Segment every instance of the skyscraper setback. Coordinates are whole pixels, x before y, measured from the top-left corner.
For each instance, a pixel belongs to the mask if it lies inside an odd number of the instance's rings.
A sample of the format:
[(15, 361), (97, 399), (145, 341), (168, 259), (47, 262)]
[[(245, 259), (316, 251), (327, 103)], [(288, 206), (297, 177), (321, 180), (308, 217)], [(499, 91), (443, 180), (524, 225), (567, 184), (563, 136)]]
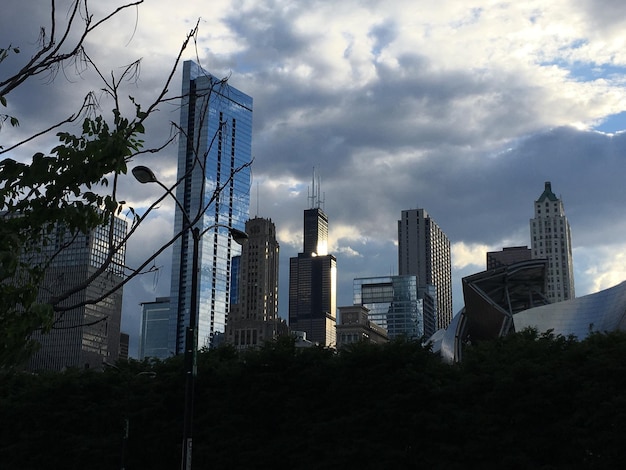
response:
[(548, 259), (546, 294), (551, 303), (570, 299), (575, 297), (572, 253), (572, 247), (570, 226), (565, 214), (563, 202), (552, 191), (551, 182), (545, 182), (544, 191), (534, 203), (534, 218), (530, 219), (530, 224), (532, 255), (533, 259)]
[(321, 208), (321, 203), (318, 184), (316, 189), (314, 177), (313, 190), (311, 200), (311, 208), (304, 211), (304, 241), (303, 252), (296, 257), (290, 259), (289, 290), (289, 326), (292, 331), (302, 331), (306, 333), (307, 339), (325, 346), (336, 346), (336, 258), (328, 252), (328, 218)]
[[(227, 227), (244, 230), (244, 225), (249, 216), (249, 200), (250, 172), (246, 165), (251, 161), (252, 98), (213, 76), (192, 61), (186, 61), (183, 68), (182, 100), (180, 125), (184, 132), (179, 142), (178, 161), (178, 185), (176, 191), (175, 233), (184, 232), (184, 236), (178, 239), (173, 250), (172, 279), (170, 300), (171, 304), (168, 346), (171, 352), (177, 354), (184, 350), (185, 329), (188, 324), (191, 299), (193, 237), (188, 229), (189, 223), (202, 214), (195, 225), (203, 234), (200, 244), (198, 303), (199, 307), (198, 328), (198, 347), (214, 345), (223, 335), (230, 302), (231, 284), (231, 258), (240, 254), (241, 248), (232, 240)], [(219, 192), (218, 198), (211, 203), (211, 197)]]
[(278, 314), (278, 299), (279, 245), (276, 239), (276, 231), (274, 223), (267, 219), (256, 217), (246, 222), (246, 232), (249, 237), (243, 248), (239, 263), (238, 282), (238, 293), (231, 298), (236, 298), (237, 302), (232, 302), (227, 324), (227, 341), (240, 349), (259, 346), (265, 341), (273, 339), (279, 334), (282, 324)]
[(435, 286), (437, 328), (446, 328), (453, 316), (452, 305), (451, 268), (450, 242), (446, 235), (424, 209), (402, 210), (401, 218), (398, 222), (398, 259), (400, 275), (417, 275), (418, 288), (426, 290), (428, 286)]

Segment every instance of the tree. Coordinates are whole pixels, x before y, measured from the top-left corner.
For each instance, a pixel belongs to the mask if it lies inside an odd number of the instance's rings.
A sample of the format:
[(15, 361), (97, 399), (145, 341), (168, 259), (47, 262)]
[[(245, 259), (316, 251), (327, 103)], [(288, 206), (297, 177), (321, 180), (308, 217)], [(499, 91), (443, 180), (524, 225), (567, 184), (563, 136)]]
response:
[[(143, 106), (131, 96), (128, 102), (123, 98), (123, 85), (139, 77), (140, 59), (122, 68), (120, 74), (105, 75), (91, 57), (86, 47), (86, 38), (97, 28), (104, 28), (110, 20), (124, 10), (142, 5), (143, 0), (129, 2), (98, 19), (90, 12), (88, 0), (75, 0), (64, 21), (60, 21), (55, 0), (51, 0), (51, 18), (49, 26), (40, 29), (37, 51), (16, 71), (4, 75), (0, 67), (0, 105), (7, 107), (12, 92), (30, 80), (45, 74), (52, 80), (70, 65), (81, 75), (87, 70), (95, 72), (100, 81), (97, 85), (104, 93), (100, 98), (92, 91), (82, 98), (76, 112), (16, 142), (0, 142), (0, 218), (0, 368), (13, 366), (24, 360), (36, 345), (30, 335), (35, 331), (49, 331), (65, 312), (83, 305), (86, 301), (71, 302), (72, 295), (85, 289), (110, 268), (116, 256), (146, 219), (186, 176), (182, 176), (140, 215), (118, 195), (118, 177), (127, 173), (129, 161), (158, 153), (179, 138), (186, 139), (184, 131), (174, 123), (171, 135), (157, 146), (146, 148), (142, 139), (147, 121), (158, 111), (158, 106), (166, 102), (180, 100), (182, 96), (169, 96), (168, 90), (184, 51), (197, 37), (198, 23), (186, 36), (161, 89), (147, 106)], [(92, 276), (41, 303), (38, 292), (52, 260), (68, 247), (66, 242), (54, 248), (52, 254), (34, 263), (24, 256), (28, 253), (43, 253), (43, 247), (53, 247), (53, 239), (61, 229), (69, 241), (100, 226), (109, 226), (110, 242), (108, 254)], [(91, 303), (101, 301), (135, 277), (156, 268), (152, 265), (155, 258), (185, 233), (176, 234), (138, 266), (125, 266), (125, 279)], [(54, 133), (60, 142), (48, 152), (36, 152), (28, 164), (10, 155)], [(127, 233), (120, 241), (112, 239), (114, 218), (124, 213), (131, 219)], [(190, 224), (196, 223), (230, 181), (225, 181), (211, 194), (203, 210), (190, 215)], [(21, 54), (20, 46), (10, 45), (0, 49), (0, 66), (10, 57), (15, 58)], [(194, 146), (194, 165), (204, 169), (208, 151), (201, 155)], [(17, 116), (1, 114), (0, 124), (21, 125)], [(65, 125), (82, 121), (81, 131), (77, 136), (67, 130)], [(111, 115), (101, 114), (103, 102), (112, 103)], [(216, 81), (210, 93), (225, 85), (225, 79)], [(124, 115), (126, 103), (131, 105), (132, 115)], [(231, 178), (250, 163), (232, 172)]]

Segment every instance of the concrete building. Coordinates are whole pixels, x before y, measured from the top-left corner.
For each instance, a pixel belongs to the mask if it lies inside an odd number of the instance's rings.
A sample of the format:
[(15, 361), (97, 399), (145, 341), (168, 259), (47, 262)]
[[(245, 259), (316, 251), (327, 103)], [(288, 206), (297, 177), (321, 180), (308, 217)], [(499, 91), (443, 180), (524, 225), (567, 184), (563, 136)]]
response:
[[(113, 363), (118, 360), (120, 352), (120, 333), (122, 298), (122, 289), (114, 290), (124, 279), (125, 247), (121, 244), (126, 234), (127, 226), (123, 219), (114, 218), (111, 225), (101, 226), (86, 234), (71, 235), (59, 226), (55, 227), (50, 244), (43, 246), (40, 252), (26, 254), (29, 263), (41, 264), (49, 261), (50, 265), (46, 272), (44, 281), (39, 290), (38, 301), (44, 304), (52, 297), (71, 290), (80, 285), (88, 283), (84, 289), (80, 289), (59, 305), (69, 310), (56, 313), (52, 327), (48, 333), (34, 332), (32, 338), (42, 345), (31, 358), (27, 368), (31, 370), (62, 370), (66, 368), (83, 368), (101, 369), (104, 363)], [(110, 252), (111, 241), (114, 246), (121, 246), (114, 255), (111, 263), (103, 273), (95, 275)], [(87, 282), (92, 276), (96, 276), (93, 281)]]
[[(187, 229), (190, 219), (203, 235), (200, 242), (198, 305), (198, 347), (213, 346), (223, 338), (227, 316), (229, 312), (231, 289), (231, 259), (241, 253), (241, 247), (232, 239), (228, 227), (243, 231), (249, 212), (250, 169), (242, 167), (251, 161), (252, 111), (252, 98), (213, 76), (191, 61), (184, 62), (180, 124), (184, 131), (179, 140), (178, 163), (178, 179), (181, 183), (176, 188), (177, 203), (174, 226), (175, 233), (185, 232), (184, 236), (178, 239), (173, 248), (171, 302), (168, 348), (173, 355), (184, 352), (185, 332), (188, 324), (191, 299), (193, 238)], [(220, 191), (217, 200), (210, 202), (216, 191)]]
[(398, 222), (398, 262), (400, 275), (416, 275), (418, 287), (423, 289), (433, 285), (436, 289), (436, 305), (437, 329), (445, 328), (453, 318), (452, 301), (451, 261), (450, 241), (446, 235), (424, 209), (402, 210), (401, 218)]
[(551, 303), (567, 300), (575, 297), (573, 267), (571, 233), (569, 223), (565, 214), (563, 202), (552, 192), (551, 183), (546, 181), (544, 191), (534, 203), (534, 218), (530, 219), (530, 228), (532, 255), (532, 259), (548, 259), (548, 270), (546, 274), (547, 287), (546, 291), (547, 297)]
[(279, 245), (277, 241), (275, 225), (271, 220), (256, 217), (246, 222), (245, 230), (248, 235), (248, 240), (243, 246), (239, 262), (237, 282), (232, 283), (238, 286), (235, 298), (237, 302), (232, 304), (226, 327), (226, 340), (239, 349), (259, 347), (265, 341), (273, 339), (282, 333), (286, 333), (286, 326), (278, 315)]
[(339, 320), (336, 327), (337, 333), (337, 349), (354, 343), (363, 342), (379, 344), (388, 342), (389, 338), (386, 330), (367, 318), (369, 310), (365, 307), (360, 305), (349, 306), (339, 307)]

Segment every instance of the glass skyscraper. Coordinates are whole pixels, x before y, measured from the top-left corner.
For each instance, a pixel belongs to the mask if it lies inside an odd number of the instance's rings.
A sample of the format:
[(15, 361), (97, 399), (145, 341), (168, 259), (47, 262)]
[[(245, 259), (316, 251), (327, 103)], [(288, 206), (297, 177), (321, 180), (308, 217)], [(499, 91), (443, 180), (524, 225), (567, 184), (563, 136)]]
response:
[(319, 206), (304, 211), (304, 251), (297, 256), (290, 259), (289, 290), (289, 326), (292, 331), (301, 331), (306, 332), (306, 339), (324, 346), (336, 346), (336, 258), (332, 255), (327, 253), (328, 247), (328, 218)]
[(157, 297), (154, 302), (144, 302), (141, 304), (142, 308), (142, 313), (141, 332), (139, 350), (139, 360), (152, 357), (161, 359), (165, 359), (170, 356), (170, 352), (167, 347), (169, 317), (170, 309), (170, 303), (168, 297)]
[(404, 276), (391, 276), (360, 278), (354, 279), (353, 305), (360, 305), (369, 308), (368, 319), (387, 330), (389, 340), (404, 336), (410, 339), (418, 339), (433, 334), (435, 330), (434, 297), (434, 290), (419, 292), (416, 275), (408, 275)]
[(168, 347), (175, 355), (184, 351), (185, 329), (189, 322), (191, 294), (193, 238), (187, 227), (190, 220), (203, 234), (200, 243), (198, 299), (199, 310), (198, 323), (198, 347), (213, 346), (222, 339), (229, 308), (231, 288), (231, 259), (241, 253), (241, 247), (231, 239), (227, 226), (243, 231), (249, 214), (250, 171), (246, 166), (251, 160), (252, 120), (252, 98), (210, 74), (194, 62), (186, 61), (183, 68), (182, 102), (180, 119), (181, 133), (178, 155), (178, 184), (175, 195), (180, 204), (176, 208), (174, 233), (187, 232), (174, 244), (172, 270), (171, 301)]
[[(24, 255), (24, 261), (32, 265), (48, 264), (44, 280), (38, 292), (38, 301), (45, 304), (52, 297), (84, 285), (85, 287), (76, 291), (59, 305), (69, 310), (56, 313), (52, 328), (48, 333), (34, 332), (33, 339), (40, 343), (40, 347), (32, 357), (28, 366), (30, 370), (61, 370), (67, 367), (101, 369), (104, 363), (114, 363), (118, 359), (120, 348), (120, 332), (122, 301), (122, 288), (115, 289), (124, 280), (125, 246), (122, 242), (126, 236), (127, 224), (124, 219), (113, 217), (108, 224), (97, 227), (86, 234), (71, 235), (60, 223), (53, 228), (48, 243)], [(111, 246), (120, 248), (114, 252), (112, 260), (103, 273), (97, 274), (109, 256)], [(94, 280), (89, 282), (94, 275)]]

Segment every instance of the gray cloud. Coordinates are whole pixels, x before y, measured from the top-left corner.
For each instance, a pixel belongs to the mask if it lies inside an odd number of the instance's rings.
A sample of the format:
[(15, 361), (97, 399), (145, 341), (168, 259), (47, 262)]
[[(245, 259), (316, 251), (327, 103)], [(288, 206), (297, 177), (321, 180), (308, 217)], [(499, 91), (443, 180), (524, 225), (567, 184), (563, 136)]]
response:
[[(338, 264), (340, 306), (351, 302), (353, 277), (392, 274), (398, 268), (394, 243), (400, 210), (424, 206), (455, 244), (475, 248), (477, 255), (454, 270), (455, 309), (460, 308), (460, 278), (483, 268), (483, 246), (498, 249), (504, 244), (528, 244), (528, 221), (546, 180), (563, 197), (573, 233), (578, 294), (597, 288), (592, 278), (611, 262), (610, 249), (623, 252), (625, 190), (622, 180), (625, 169), (626, 134), (607, 135), (590, 130), (596, 120), (624, 110), (623, 77), (612, 75), (608, 81), (572, 79), (563, 65), (575, 63), (582, 68), (625, 67), (626, 60), (620, 48), (611, 49), (611, 39), (619, 39), (622, 3), (605, 0), (606, 15), (597, 2), (544, 7), (544, 2), (502, 5), (496, 11), (487, 4), (471, 11), (459, 4), (425, 5), (406, 2), (301, 3), (277, 2), (216, 2), (210, 15), (195, 5), (174, 8), (167, 2), (150, 2), (140, 7), (136, 32), (134, 11), (121, 18), (112, 35), (99, 35), (89, 47), (106, 72), (144, 56), (139, 82), (125, 84), (124, 91), (146, 105), (159, 89), (186, 32), (197, 16), (203, 16), (198, 54), (203, 66), (218, 76), (232, 75), (229, 83), (254, 97), (253, 176), (251, 213), (274, 219), (281, 237), (281, 315), (287, 316), (288, 258), (301, 250), (302, 211), (309, 206), (307, 191), (314, 167), (319, 171)], [(70, 73), (70, 82), (61, 76), (50, 86), (36, 80), (8, 98), (25, 123), (20, 129), (2, 129), (2, 144), (71, 111), (82, 95), (99, 86), (90, 73), (79, 79)], [(156, 261), (162, 268), (158, 277), (150, 276), (125, 288), (125, 327), (138, 332), (139, 303), (169, 293), (169, 254)], [(31, 41), (46, 18), (45, 8), (32, 9), (28, 2), (10, 0), (0, 44)], [(170, 208), (165, 206), (149, 231), (140, 235), (129, 252), (129, 260), (136, 263), (171, 231)], [(177, 104), (163, 105), (148, 126), (147, 145), (156, 146), (170, 135), (169, 121), (178, 121)], [(140, 157), (134, 164), (149, 164), (164, 180), (174, 178), (176, 145), (158, 155)], [(128, 201), (147, 201), (156, 189), (138, 185), (129, 178), (120, 185)], [(548, 26), (569, 25), (568, 32), (550, 34)], [(177, 74), (169, 95), (177, 96), (181, 78)], [(112, 105), (104, 99), (102, 109), (106, 114)], [(169, 22), (160, 23), (163, 14), (170, 14)], [(604, 43), (602, 55), (593, 53)]]

